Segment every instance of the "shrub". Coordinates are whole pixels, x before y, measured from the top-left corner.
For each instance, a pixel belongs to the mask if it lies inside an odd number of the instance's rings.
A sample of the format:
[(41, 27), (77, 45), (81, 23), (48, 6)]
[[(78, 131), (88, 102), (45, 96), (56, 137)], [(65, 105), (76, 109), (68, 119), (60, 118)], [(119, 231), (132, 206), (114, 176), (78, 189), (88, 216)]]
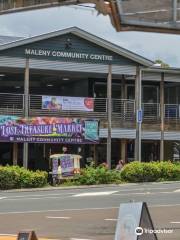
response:
[(113, 170), (108, 170), (106, 167), (100, 166), (96, 167), (87, 167), (81, 170), (81, 172), (79, 176), (76, 181), (77, 184), (87, 185), (100, 184), (116, 183), (120, 182), (120, 172)]
[(19, 188), (27, 188), (42, 187), (46, 185), (47, 183), (47, 173), (42, 171), (38, 171), (32, 172), (34, 171), (26, 170), (25, 168), (17, 166), (10, 166), (2, 167), (1, 165), (0, 170), (0, 188), (1, 190)]
[(160, 181), (165, 180), (163, 181), (176, 180), (180, 180), (180, 166), (172, 163), (170, 162), (156, 162), (144, 163), (136, 162), (136, 161), (124, 166), (124, 167), (121, 172), (121, 179), (125, 181), (132, 182), (143, 182)]

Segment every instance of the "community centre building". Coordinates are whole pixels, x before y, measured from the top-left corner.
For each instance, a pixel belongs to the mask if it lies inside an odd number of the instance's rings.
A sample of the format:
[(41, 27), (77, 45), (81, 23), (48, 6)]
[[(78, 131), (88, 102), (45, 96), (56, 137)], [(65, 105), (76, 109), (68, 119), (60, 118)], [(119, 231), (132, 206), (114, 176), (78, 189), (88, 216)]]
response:
[(98, 164), (107, 161), (107, 145), (111, 145), (110, 153), (112, 166), (116, 165), (119, 159), (124, 159), (128, 162), (139, 159), (139, 154), (142, 161), (174, 160), (180, 160), (180, 70), (169, 68), (165, 69), (155, 66), (153, 62), (141, 56), (114, 44), (75, 27), (28, 38), (21, 38), (0, 36), (0, 165), (16, 164), (34, 169), (48, 169), (50, 154), (61, 153), (63, 146), (67, 147), (69, 153), (82, 155), (82, 165), (93, 159)]

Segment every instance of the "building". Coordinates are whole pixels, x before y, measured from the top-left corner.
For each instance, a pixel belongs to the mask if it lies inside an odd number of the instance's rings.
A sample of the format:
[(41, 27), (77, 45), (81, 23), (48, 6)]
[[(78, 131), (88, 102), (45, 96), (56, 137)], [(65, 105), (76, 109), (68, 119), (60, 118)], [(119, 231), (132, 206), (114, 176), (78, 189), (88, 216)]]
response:
[[(74, 153), (80, 153), (83, 157), (84, 164), (92, 157), (98, 163), (105, 162), (110, 154), (113, 167), (121, 157), (128, 162), (139, 159), (143, 161), (160, 160), (179, 160), (180, 141), (180, 71), (176, 69), (164, 69), (155, 67), (153, 62), (123, 48), (88, 33), (75, 27), (25, 39), (0, 37), (0, 142), (0, 164), (17, 164), (34, 169), (48, 169), (49, 154), (61, 152), (64, 145), (68, 145), (68, 151)], [(81, 141), (73, 142), (57, 142), (49, 138), (45, 140), (40, 139), (33, 142), (34, 136), (38, 133), (49, 135), (50, 129), (50, 120), (56, 122), (56, 118), (65, 118), (67, 122), (76, 118), (77, 125), (83, 119), (87, 119), (89, 126), (89, 133), (94, 141), (89, 141), (89, 145)], [(96, 139), (96, 120), (99, 120), (99, 132), (100, 142)], [(46, 129), (40, 121), (46, 121), (48, 119)], [(22, 125), (20, 130), (16, 126), (15, 121)], [(57, 103), (56, 107), (49, 106), (51, 98), (51, 104)], [(42, 127), (32, 128), (37, 124)], [(75, 126), (70, 125), (74, 132)], [(66, 127), (66, 136), (69, 134)], [(31, 125), (27, 130), (26, 125)], [(24, 136), (19, 137), (20, 132)], [(59, 134), (64, 130), (60, 129)], [(110, 149), (107, 151), (107, 144)]]

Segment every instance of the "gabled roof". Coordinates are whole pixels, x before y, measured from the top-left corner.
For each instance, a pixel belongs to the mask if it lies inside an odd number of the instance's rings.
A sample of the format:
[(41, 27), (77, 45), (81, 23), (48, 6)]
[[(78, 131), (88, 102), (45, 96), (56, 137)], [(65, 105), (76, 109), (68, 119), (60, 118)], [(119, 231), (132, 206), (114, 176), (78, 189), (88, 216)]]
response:
[(88, 41), (96, 44), (120, 55), (140, 64), (146, 66), (151, 67), (154, 63), (154, 62), (128, 50), (112, 43), (108, 41), (89, 33), (79, 28), (75, 27), (65, 29), (52, 32), (32, 37), (14, 41), (13, 42), (2, 45), (0, 45), (0, 51), (12, 48), (21, 46), (39, 41), (44, 40), (66, 34), (71, 33), (80, 37)]

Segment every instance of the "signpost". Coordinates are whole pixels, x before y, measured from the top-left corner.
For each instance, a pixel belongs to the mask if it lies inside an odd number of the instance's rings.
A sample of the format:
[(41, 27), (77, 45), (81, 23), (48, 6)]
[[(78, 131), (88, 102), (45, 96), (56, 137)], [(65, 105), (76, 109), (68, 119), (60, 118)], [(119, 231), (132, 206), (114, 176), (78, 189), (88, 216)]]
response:
[(122, 204), (120, 205), (118, 219), (116, 227), (115, 239), (113, 240), (157, 240), (157, 236), (156, 235), (151, 217), (146, 203), (142, 202), (139, 202), (135, 203), (128, 203)]
[(136, 118), (138, 123), (142, 123), (143, 115), (143, 113), (141, 109), (139, 110), (137, 110), (137, 118)]

